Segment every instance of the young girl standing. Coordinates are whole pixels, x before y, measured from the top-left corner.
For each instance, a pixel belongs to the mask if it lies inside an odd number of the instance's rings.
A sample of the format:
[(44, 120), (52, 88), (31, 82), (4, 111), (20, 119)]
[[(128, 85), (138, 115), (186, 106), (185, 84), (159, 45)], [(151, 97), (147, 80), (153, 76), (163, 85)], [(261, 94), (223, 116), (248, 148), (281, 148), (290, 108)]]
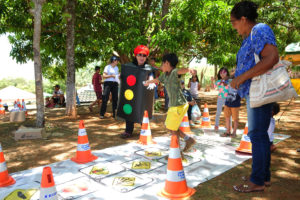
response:
[[(228, 69), (223, 67), (223, 68), (220, 69), (217, 76), (218, 77), (218, 81), (215, 82), (214, 87), (216, 89), (219, 91), (217, 103), (217, 110), (215, 120), (215, 131), (218, 131), (219, 129), (219, 122), (220, 116), (222, 112), (222, 109), (225, 103), (226, 98), (228, 94), (229, 80), (229, 73)], [(212, 83), (214, 82), (214, 78), (212, 76)]]
[(200, 86), (198, 77), (197, 75), (193, 75), (192, 78), (191, 77), (188, 84), (188, 88), (190, 88), (190, 92), (191, 94), (194, 99), (198, 99), (199, 98), (198, 95), (198, 91), (199, 91), (201, 86)]

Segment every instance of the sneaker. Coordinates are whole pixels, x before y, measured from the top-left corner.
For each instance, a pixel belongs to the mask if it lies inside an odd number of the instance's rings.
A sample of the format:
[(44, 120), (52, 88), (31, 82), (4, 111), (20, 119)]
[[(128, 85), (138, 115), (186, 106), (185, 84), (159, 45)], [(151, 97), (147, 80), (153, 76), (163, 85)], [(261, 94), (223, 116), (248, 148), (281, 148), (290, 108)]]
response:
[(196, 125), (196, 123), (195, 125), (192, 121), (190, 124), (190, 127), (195, 127)]
[(104, 116), (100, 115), (100, 119), (104, 119)]
[(186, 139), (186, 144), (183, 150), (183, 152), (186, 152), (190, 150), (191, 148), (196, 142), (194, 138), (190, 137), (187, 141)]
[(132, 134), (125, 132), (124, 132), (119, 136), (123, 139), (126, 139), (132, 137)]

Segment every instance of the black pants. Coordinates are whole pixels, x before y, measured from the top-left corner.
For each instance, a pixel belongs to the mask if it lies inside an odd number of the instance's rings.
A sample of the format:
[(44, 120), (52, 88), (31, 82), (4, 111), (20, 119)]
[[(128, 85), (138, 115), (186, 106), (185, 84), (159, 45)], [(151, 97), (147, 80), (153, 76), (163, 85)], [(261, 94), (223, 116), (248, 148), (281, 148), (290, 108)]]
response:
[(193, 118), (191, 117), (192, 111), (192, 107), (193, 106), (189, 105), (187, 113), (188, 113), (188, 119), (191, 120)]
[(132, 134), (134, 129), (134, 122), (131, 122), (126, 120), (126, 127), (125, 132), (131, 134)]
[(100, 111), (100, 116), (104, 116), (105, 113), (107, 108), (107, 101), (108, 103), (110, 93), (112, 93), (112, 108), (113, 116), (115, 115), (115, 111), (117, 107), (118, 95), (118, 83), (116, 82), (111, 81), (107, 81), (105, 82), (104, 83), (104, 87), (102, 99), (102, 103)]

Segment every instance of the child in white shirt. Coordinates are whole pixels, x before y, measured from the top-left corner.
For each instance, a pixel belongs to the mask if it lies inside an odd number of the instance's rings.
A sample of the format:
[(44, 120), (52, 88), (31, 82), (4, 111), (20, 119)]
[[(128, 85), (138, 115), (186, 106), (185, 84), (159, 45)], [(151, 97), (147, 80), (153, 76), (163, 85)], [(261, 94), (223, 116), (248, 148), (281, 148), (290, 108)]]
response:
[(270, 141), (270, 148), (271, 152), (275, 151), (276, 147), (275, 146), (273, 143), (274, 137), (273, 133), (275, 129), (275, 120), (273, 116), (274, 116), (280, 112), (280, 106), (277, 102), (273, 103), (272, 112), (272, 116), (268, 130), (268, 133)]

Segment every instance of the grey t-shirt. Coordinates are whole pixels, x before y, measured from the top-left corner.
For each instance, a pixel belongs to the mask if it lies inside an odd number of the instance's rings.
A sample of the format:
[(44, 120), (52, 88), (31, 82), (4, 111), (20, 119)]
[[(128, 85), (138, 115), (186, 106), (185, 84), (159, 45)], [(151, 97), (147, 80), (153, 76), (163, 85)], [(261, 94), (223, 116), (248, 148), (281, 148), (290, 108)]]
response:
[(159, 81), (163, 83), (167, 91), (169, 98), (169, 106), (171, 107), (183, 105), (187, 103), (187, 102), (183, 94), (181, 89), (180, 80), (178, 77), (178, 69), (176, 68), (172, 70), (168, 76), (166, 73), (163, 73), (158, 79)]

